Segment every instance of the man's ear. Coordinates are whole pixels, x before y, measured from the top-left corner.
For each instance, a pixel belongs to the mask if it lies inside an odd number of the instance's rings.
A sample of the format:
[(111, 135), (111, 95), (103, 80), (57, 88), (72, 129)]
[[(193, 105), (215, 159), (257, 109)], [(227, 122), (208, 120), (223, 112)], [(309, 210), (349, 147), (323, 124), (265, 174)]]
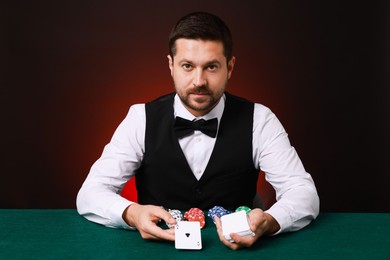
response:
[(173, 76), (173, 57), (172, 59), (171, 55), (167, 55), (167, 56), (169, 63), (169, 68), (171, 72), (171, 76)]
[(234, 68), (235, 62), (235, 58), (233, 55), (232, 57), (228, 63), (228, 68), (227, 66), (228, 72), (228, 79), (230, 79)]

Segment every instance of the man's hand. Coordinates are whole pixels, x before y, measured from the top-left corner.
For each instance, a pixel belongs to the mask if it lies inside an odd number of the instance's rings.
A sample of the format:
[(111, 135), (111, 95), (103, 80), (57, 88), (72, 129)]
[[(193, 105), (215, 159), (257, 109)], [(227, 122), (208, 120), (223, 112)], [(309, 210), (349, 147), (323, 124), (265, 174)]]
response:
[(142, 239), (153, 240), (166, 240), (175, 241), (174, 228), (168, 229), (163, 229), (158, 226), (157, 223), (162, 220), (170, 224), (175, 224), (176, 220), (171, 216), (171, 214), (162, 208), (157, 206), (147, 205), (141, 205), (135, 203), (126, 208), (122, 216), (126, 223), (130, 226), (137, 228), (141, 235)]
[(278, 231), (280, 227), (276, 220), (270, 215), (257, 208), (250, 211), (248, 215), (249, 219), (250, 228), (255, 234), (255, 236), (241, 236), (234, 233), (230, 234), (230, 236), (235, 242), (230, 242), (223, 237), (221, 220), (217, 217), (215, 217), (216, 225), (219, 238), (223, 244), (232, 249), (235, 250), (239, 249), (243, 247), (251, 247), (261, 236), (265, 235), (269, 235), (274, 233)]

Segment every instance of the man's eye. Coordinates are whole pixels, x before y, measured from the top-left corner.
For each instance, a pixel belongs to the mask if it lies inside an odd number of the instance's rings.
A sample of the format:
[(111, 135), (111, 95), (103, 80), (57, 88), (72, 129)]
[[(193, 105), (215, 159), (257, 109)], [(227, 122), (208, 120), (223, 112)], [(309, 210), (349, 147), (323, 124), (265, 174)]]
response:
[(189, 64), (183, 64), (182, 66), (184, 70), (187, 70), (185, 71), (191, 70), (192, 66)]
[(216, 65), (209, 65), (208, 68), (208, 70), (213, 71), (217, 70), (218, 66)]

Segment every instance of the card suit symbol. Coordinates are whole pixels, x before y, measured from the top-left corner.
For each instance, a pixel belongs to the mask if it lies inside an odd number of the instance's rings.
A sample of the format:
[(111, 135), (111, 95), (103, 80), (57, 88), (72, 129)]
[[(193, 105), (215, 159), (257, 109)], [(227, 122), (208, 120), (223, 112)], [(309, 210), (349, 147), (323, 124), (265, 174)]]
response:
[(185, 233), (186, 237), (189, 237), (190, 235), (190, 233)]

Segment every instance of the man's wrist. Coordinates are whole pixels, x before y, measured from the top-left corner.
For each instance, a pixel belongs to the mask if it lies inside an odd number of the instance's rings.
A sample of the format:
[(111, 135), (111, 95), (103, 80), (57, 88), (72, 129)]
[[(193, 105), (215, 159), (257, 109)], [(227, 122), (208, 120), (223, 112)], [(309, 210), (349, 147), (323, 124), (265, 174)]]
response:
[(281, 227), (274, 217), (268, 213), (264, 213), (266, 220), (266, 229), (264, 233), (266, 235), (272, 235), (279, 231)]
[(122, 217), (123, 219), (126, 223), (128, 225), (131, 227), (135, 227), (135, 224), (133, 211), (136, 210), (137, 206), (140, 206), (136, 203), (132, 203), (127, 207), (126, 208), (123, 212)]

